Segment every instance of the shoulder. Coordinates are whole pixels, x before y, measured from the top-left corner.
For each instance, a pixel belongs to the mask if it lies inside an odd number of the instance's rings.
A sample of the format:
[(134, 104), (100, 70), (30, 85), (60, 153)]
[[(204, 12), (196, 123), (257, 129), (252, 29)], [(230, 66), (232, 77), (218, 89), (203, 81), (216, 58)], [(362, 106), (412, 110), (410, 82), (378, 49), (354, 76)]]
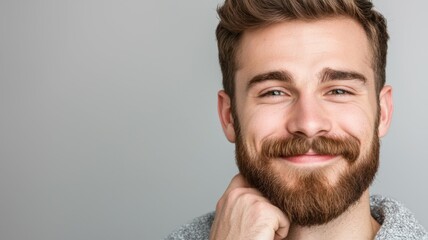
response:
[(381, 228), (376, 236), (376, 240), (391, 239), (407, 239), (428, 240), (428, 235), (425, 229), (418, 222), (413, 215), (410, 210), (405, 207), (399, 202), (393, 199), (376, 195), (370, 198), (371, 212), (372, 216), (381, 224)]
[(209, 213), (194, 219), (190, 222), (184, 225), (175, 231), (165, 238), (165, 240), (200, 240), (209, 239), (209, 237), (211, 226), (213, 222), (215, 213), (211, 212), (212, 213)]

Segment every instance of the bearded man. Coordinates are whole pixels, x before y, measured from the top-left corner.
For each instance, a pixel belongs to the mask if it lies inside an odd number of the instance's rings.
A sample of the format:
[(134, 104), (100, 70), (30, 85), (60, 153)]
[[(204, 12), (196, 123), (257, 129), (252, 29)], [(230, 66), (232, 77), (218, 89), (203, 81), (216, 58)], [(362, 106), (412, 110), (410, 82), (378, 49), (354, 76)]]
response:
[(369, 195), (369, 187), (375, 177), (379, 163), (379, 138), (386, 134), (390, 125), (393, 108), (391, 87), (384, 84), (388, 36), (385, 18), (375, 10), (370, 0), (227, 0), (218, 10), (220, 21), (216, 32), (224, 89), (218, 93), (218, 112), (225, 135), (229, 141), (236, 144), (236, 160), (240, 173), (233, 178), (228, 188), (218, 202), (215, 212), (196, 219), (170, 235), (167, 239), (379, 239), (428, 239), (427, 233), (408, 210), (392, 199)]

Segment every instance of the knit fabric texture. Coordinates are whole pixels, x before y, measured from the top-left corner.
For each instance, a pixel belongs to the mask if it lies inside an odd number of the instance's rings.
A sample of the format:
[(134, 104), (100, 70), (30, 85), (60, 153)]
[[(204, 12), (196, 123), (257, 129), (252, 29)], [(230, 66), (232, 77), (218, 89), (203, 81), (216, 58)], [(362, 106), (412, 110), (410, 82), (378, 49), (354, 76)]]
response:
[[(382, 225), (374, 240), (428, 240), (428, 235), (425, 229), (417, 221), (411, 212), (400, 203), (390, 198), (375, 195), (370, 197), (371, 212), (372, 216)], [(173, 232), (164, 239), (167, 240), (205, 240), (209, 239), (210, 230), (214, 219), (214, 212), (212, 212), (197, 218)]]

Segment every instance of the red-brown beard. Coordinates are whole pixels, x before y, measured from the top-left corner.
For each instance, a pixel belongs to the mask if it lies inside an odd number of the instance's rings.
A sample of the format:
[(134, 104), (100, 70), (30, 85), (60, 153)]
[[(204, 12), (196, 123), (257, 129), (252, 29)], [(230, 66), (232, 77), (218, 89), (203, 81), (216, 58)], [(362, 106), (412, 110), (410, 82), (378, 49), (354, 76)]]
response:
[[(234, 126), (237, 131), (236, 148), (236, 158), (238, 167), (241, 173), (251, 185), (258, 189), (263, 195), (284, 212), (292, 223), (302, 226), (310, 226), (324, 224), (336, 218), (344, 212), (359, 199), (374, 179), (379, 165), (379, 138), (375, 130), (370, 148), (360, 155), (360, 143), (355, 137), (339, 138), (320, 137), (310, 140), (304, 137), (295, 136), (285, 139), (270, 139), (262, 143), (261, 153), (251, 154), (244, 142), (239, 130), (239, 126)], [(328, 166), (318, 169), (300, 169), (292, 168), (286, 169), (277, 167), (279, 159), (307, 153), (310, 149), (320, 154), (333, 155), (340, 155), (342, 159), (338, 161), (346, 161), (347, 169), (339, 169), (340, 175), (333, 184), (327, 177), (326, 170), (335, 166)]]

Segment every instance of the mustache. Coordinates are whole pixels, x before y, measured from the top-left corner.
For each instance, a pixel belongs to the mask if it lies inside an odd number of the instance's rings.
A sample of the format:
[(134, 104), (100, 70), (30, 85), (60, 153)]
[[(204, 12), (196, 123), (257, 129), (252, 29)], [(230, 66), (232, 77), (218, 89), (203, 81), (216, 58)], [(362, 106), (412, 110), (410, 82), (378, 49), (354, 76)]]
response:
[(267, 139), (262, 144), (261, 155), (268, 159), (275, 158), (285, 158), (293, 156), (306, 154), (310, 149), (318, 154), (329, 155), (340, 155), (351, 163), (355, 162), (358, 158), (360, 154), (360, 144), (359, 140), (351, 136), (342, 138), (338, 137), (331, 137), (321, 136), (313, 139), (309, 139), (303, 136), (294, 135), (290, 137), (281, 139)]

